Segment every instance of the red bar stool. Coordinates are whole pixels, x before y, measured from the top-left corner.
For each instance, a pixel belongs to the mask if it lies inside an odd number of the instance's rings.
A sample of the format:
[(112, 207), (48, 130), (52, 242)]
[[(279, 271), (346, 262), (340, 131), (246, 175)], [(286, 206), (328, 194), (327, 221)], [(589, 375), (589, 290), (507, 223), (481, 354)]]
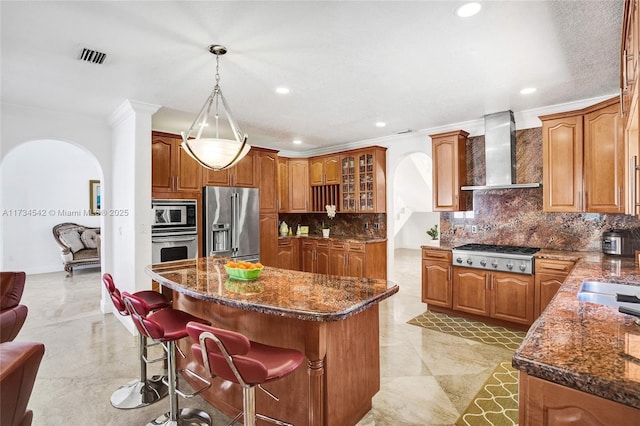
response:
[(244, 418), (244, 426), (255, 426), (257, 418), (284, 426), (292, 426), (291, 424), (256, 413), (255, 402), (255, 388), (258, 387), (271, 397), (278, 400), (276, 396), (262, 387), (262, 384), (277, 380), (291, 374), (300, 366), (304, 359), (304, 355), (296, 350), (266, 345), (251, 341), (245, 336), (239, 333), (212, 327), (200, 323), (192, 322), (187, 325), (187, 331), (192, 339), (197, 342), (192, 345), (192, 350), (196, 359), (201, 362), (212, 377), (218, 376), (225, 380), (240, 384), (243, 389), (243, 412), (236, 416), (234, 423), (241, 414)]
[(192, 394), (186, 394), (178, 389), (177, 365), (175, 355), (177, 350), (184, 358), (185, 356), (176, 344), (177, 340), (189, 336), (186, 329), (187, 323), (208, 324), (208, 322), (183, 311), (171, 308), (163, 309), (149, 313), (146, 305), (143, 300), (124, 291), (122, 297), (126, 307), (140, 333), (156, 342), (161, 343), (167, 353), (167, 369), (168, 379), (167, 383), (170, 401), (169, 411), (148, 423), (147, 426), (157, 426), (161, 425), (174, 426), (180, 425), (199, 426), (211, 426), (211, 417), (206, 411), (188, 408), (180, 410), (178, 404), (178, 395), (187, 398), (193, 397), (210, 387), (210, 383), (189, 369), (182, 371), (205, 383), (203, 387)]
[[(147, 375), (147, 364), (163, 360), (165, 357), (152, 360), (147, 360), (147, 348), (156, 344), (149, 345), (145, 336), (139, 332), (138, 348), (140, 363), (140, 378), (127, 383), (119, 388), (111, 395), (110, 402), (113, 407), (121, 409), (133, 409), (143, 407), (152, 404), (165, 397), (168, 393), (168, 386), (162, 382), (165, 376), (154, 376), (149, 379)], [(145, 303), (148, 310), (152, 311), (171, 307), (171, 301), (159, 292), (148, 290), (133, 293)], [(102, 278), (104, 284), (117, 311), (124, 316), (129, 315), (120, 292), (115, 285), (111, 274), (105, 273)]]

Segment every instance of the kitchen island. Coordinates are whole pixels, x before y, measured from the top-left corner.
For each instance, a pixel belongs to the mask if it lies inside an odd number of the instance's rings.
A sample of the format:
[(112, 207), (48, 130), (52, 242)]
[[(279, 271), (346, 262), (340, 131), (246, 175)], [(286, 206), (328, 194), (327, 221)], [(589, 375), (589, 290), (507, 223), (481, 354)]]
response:
[[(298, 425), (351, 425), (357, 423), (371, 408), (371, 400), (380, 388), (378, 303), (396, 293), (399, 287), (388, 280), (344, 277), (266, 267), (256, 281), (238, 281), (229, 278), (223, 266), (227, 258), (208, 257), (155, 264), (146, 268), (147, 273), (164, 287), (172, 291), (174, 307), (210, 321), (213, 326), (240, 332), (252, 340), (271, 345), (297, 349), (305, 355), (307, 363), (289, 376), (264, 386), (280, 398), (278, 403), (262, 392), (256, 392), (257, 412)], [(242, 392), (240, 387), (215, 377), (211, 387), (201, 395), (210, 403), (233, 418), (242, 409)], [(187, 367), (205, 376), (205, 372), (192, 358), (189, 339), (184, 339), (178, 344), (188, 358), (179, 360), (179, 368)]]
[(513, 357), (513, 366), (520, 370), (519, 405), (520, 425), (562, 424), (609, 425), (619, 424), (640, 425), (640, 326), (636, 325), (635, 318), (618, 312), (616, 308), (578, 300), (577, 296), (583, 281), (613, 282), (640, 285), (640, 271), (632, 258), (611, 257), (598, 253), (567, 253), (542, 250), (536, 257), (563, 260), (578, 260), (574, 269), (540, 317), (534, 322), (522, 344)]

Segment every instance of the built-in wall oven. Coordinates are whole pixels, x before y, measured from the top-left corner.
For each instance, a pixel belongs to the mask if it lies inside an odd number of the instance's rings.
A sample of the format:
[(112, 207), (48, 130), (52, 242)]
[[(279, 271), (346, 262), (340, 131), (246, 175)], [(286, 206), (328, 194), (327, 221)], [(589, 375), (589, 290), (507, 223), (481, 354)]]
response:
[(197, 200), (177, 199), (153, 199), (152, 204), (152, 263), (159, 263), (168, 261), (198, 258), (197, 212)]

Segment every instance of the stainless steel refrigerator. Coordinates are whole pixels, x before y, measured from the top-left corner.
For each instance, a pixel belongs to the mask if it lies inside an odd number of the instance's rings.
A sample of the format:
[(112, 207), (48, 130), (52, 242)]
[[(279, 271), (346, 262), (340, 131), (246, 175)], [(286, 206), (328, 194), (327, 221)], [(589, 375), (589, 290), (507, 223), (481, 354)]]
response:
[(259, 190), (255, 188), (221, 187), (207, 186), (203, 188), (203, 214), (205, 230), (203, 241), (205, 255), (212, 255), (225, 256), (247, 261), (256, 262), (260, 260)]

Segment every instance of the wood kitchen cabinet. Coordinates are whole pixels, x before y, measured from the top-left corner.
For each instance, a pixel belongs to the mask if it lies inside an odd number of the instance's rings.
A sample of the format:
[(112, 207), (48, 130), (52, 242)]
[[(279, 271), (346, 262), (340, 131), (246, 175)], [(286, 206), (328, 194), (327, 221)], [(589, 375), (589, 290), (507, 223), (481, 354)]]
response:
[(282, 238), (278, 240), (277, 267), (279, 268), (293, 270), (300, 270), (300, 263), (299, 244), (300, 240), (295, 238)]
[(378, 147), (372, 147), (366, 150), (356, 151), (350, 151), (341, 155), (340, 160), (341, 179), (340, 184), (340, 212), (349, 212), (386, 213), (386, 207), (386, 148)]
[(289, 192), (288, 169), (288, 158), (281, 157), (277, 157), (277, 198), (278, 196), (277, 206), (278, 212), (288, 212), (289, 206)]
[(535, 281), (534, 318), (538, 318), (555, 295), (573, 268), (575, 263), (573, 261), (535, 258)]
[(541, 116), (543, 135), (543, 203), (544, 211), (553, 212), (578, 212), (621, 213), (625, 211), (626, 186), (625, 181), (625, 147), (619, 109), (619, 100), (614, 98), (581, 110), (551, 115)]
[(311, 272), (323, 274), (329, 274), (329, 262), (330, 264), (329, 253), (330, 249), (329, 240), (304, 239), (301, 243), (300, 252), (301, 266), (301, 270), (307, 272)]
[(203, 175), (202, 186), (218, 186), (241, 187), (250, 187), (254, 188), (258, 187), (256, 150), (254, 148), (234, 166), (230, 168), (218, 171), (206, 169)]
[(339, 184), (341, 175), (340, 172), (340, 155), (330, 155), (326, 156), (309, 158), (310, 186), (323, 185)]
[(452, 308), (452, 281), (451, 277), (452, 269), (452, 255), (450, 251), (437, 250), (433, 249), (422, 249), (422, 302), (432, 305), (444, 307), (448, 308)]
[(195, 194), (201, 194), (202, 167), (181, 148), (182, 139), (178, 136), (154, 131), (152, 135), (152, 198), (185, 198), (186, 193), (189, 199)]
[(277, 214), (260, 214), (259, 218), (260, 224), (260, 262), (267, 266), (277, 266), (278, 260), (278, 218)]
[(612, 425), (636, 425), (640, 423), (640, 410), (584, 392), (528, 375), (520, 370), (518, 395), (519, 401), (519, 425), (524, 426), (553, 425), (607, 426)]
[(287, 212), (292, 213), (306, 213), (309, 209), (309, 199), (310, 193), (308, 161), (307, 159), (289, 159), (287, 163), (288, 195), (288, 208)]
[(452, 308), (455, 310), (508, 322), (529, 325), (533, 323), (534, 317), (534, 277), (530, 275), (488, 271), (470, 268), (453, 267), (453, 299)]
[(638, 157), (640, 153), (640, 109), (639, 105), (640, 93), (638, 82), (638, 67), (640, 51), (639, 34), (640, 26), (638, 0), (625, 0), (623, 18), (620, 59), (620, 85), (621, 111), (624, 130), (623, 134), (625, 149), (625, 176), (627, 184), (627, 189), (625, 207), (625, 214), (640, 216), (640, 174), (638, 168)]
[(257, 149), (255, 155), (257, 165), (258, 177), (257, 182), (258, 182), (260, 205), (260, 214), (276, 214), (278, 211), (278, 190), (277, 173), (278, 169), (277, 158), (277, 151)]
[(466, 211), (468, 207), (467, 194), (462, 194), (460, 188), (467, 184), (466, 169), (466, 144), (468, 133), (461, 130), (430, 135), (432, 140), (433, 182), (433, 211)]
[(360, 242), (331, 240), (330, 244), (329, 261), (329, 274), (334, 275), (365, 278), (386, 279), (386, 242), (376, 242), (366, 243)]

